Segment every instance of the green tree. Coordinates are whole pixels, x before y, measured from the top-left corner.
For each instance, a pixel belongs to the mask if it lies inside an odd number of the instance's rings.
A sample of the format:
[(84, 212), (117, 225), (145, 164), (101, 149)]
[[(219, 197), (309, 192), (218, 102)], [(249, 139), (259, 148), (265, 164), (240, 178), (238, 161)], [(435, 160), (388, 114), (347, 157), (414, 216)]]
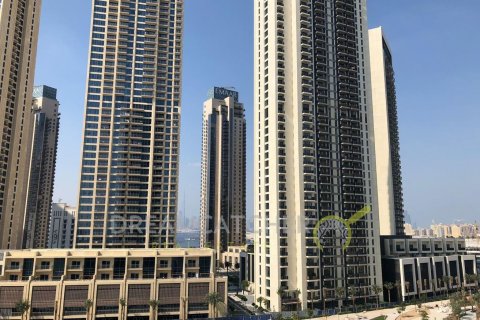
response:
[(245, 294), (245, 291), (248, 290), (248, 289), (250, 285), (249, 281), (245, 280), (244, 279), (241, 283), (242, 293)]
[[(477, 280), (477, 275), (473, 274), (466, 274), (465, 277), (465, 279), (468, 285), (473, 284), (476, 288)], [(469, 286), (469, 291), (471, 297), (472, 294), (472, 288), (473, 287)]]
[(382, 287), (378, 285), (374, 284), (376, 285), (372, 285), (372, 290), (376, 297), (377, 305), (377, 310), (379, 307), (379, 297), (380, 293), (384, 292), (383, 291)]
[(125, 308), (127, 304), (126, 299), (124, 298), (120, 298), (119, 300), (119, 304), (121, 308), (121, 318), (119, 319), (123, 320), (124, 316)]
[[(281, 312), (283, 308), (283, 299), (285, 295), (285, 289), (283, 287), (279, 287), (277, 291), (277, 295), (279, 296), (280, 300), (280, 309), (279, 311)], [(257, 300), (258, 302), (258, 299)]]
[(93, 301), (90, 299), (86, 299), (84, 303), (84, 307), (86, 311), (86, 316), (87, 320), (91, 319), (90, 318), (90, 311), (93, 305)]
[(405, 284), (406, 295), (407, 297), (405, 298), (408, 298), (410, 291), (410, 282), (406, 281)]
[(448, 298), (450, 286), (451, 281), (451, 277), (445, 275), (445, 276), (442, 277), (443, 285), (444, 283), (445, 291)]
[(157, 320), (157, 316), (159, 301), (157, 300), (149, 300), (149, 302), (148, 303), (152, 311), (153, 317), (153, 319)]
[(300, 311), (301, 307), (300, 296), (301, 292), (300, 289), (297, 288), (294, 292), (297, 303), (297, 312)]
[(348, 294), (351, 298), (353, 306), (354, 306), (354, 310), (356, 311), (356, 299), (358, 291), (357, 288), (352, 286), (348, 288)]
[(420, 297), (422, 289), (422, 284), (421, 280), (417, 280), (416, 282), (417, 286), (417, 292), (418, 298), (420, 301)]
[(307, 310), (308, 318), (313, 318), (314, 312), (315, 311), (309, 308)]
[(262, 308), (262, 305), (265, 300), (263, 297), (258, 297), (256, 300), (259, 305), (260, 308)]
[(222, 301), (220, 294), (216, 292), (212, 292), (208, 294), (207, 295), (205, 299), (208, 304), (213, 307), (214, 317), (215, 320), (218, 315), (218, 306)]
[(23, 320), (24, 318), (27, 319), (27, 315), (30, 308), (30, 305), (28, 301), (26, 300), (22, 300), (16, 304), (16, 309), (21, 315), (21, 319)]
[(398, 302), (402, 302), (403, 301), (402, 296), (401, 283), (400, 281), (396, 281), (395, 283), (395, 287), (397, 291)]
[(480, 292), (478, 292), (474, 294), (472, 298), (476, 306), (476, 315), (477, 319), (480, 319)]
[(224, 266), (226, 268), (227, 272), (227, 279), (229, 276), (229, 269), (232, 265), (231, 262), (227, 261), (225, 261)]
[(345, 289), (342, 287), (339, 287), (335, 288), (335, 295), (338, 300), (339, 310), (340, 308), (340, 313), (341, 313), (343, 302), (345, 294)]
[(450, 304), (452, 312), (451, 316), (456, 320), (460, 320), (464, 314), (463, 308), (465, 305), (465, 301), (463, 296), (459, 293), (455, 293), (454, 295), (451, 295), (450, 302)]
[(386, 282), (384, 283), (384, 287), (387, 291), (388, 295), (388, 302), (391, 303), (391, 289), (392, 291), (395, 287), (395, 284), (391, 282)]

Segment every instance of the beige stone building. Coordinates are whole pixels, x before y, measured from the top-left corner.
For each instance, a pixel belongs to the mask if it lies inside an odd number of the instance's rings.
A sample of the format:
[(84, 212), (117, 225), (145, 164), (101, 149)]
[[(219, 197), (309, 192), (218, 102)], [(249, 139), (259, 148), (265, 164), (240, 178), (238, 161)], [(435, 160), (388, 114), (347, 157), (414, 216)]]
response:
[(238, 101), (238, 92), (224, 88), (214, 87), (211, 91), (208, 100), (204, 103), (203, 112), (201, 197), (200, 216), (201, 237), (200, 239), (201, 247), (212, 247), (218, 252), (218, 260), (221, 260), (222, 253), (226, 251), (229, 246), (245, 245), (246, 229), (246, 123), (243, 104)]
[(60, 118), (59, 109), (59, 103), (56, 97), (56, 89), (45, 86), (39, 86), (34, 88), (33, 95), (33, 110), (34, 114), (33, 123), (33, 137), (29, 176), (29, 180), (26, 204), (23, 248), (47, 248), (54, 182), (56, 163), (59, 123)]
[[(266, 299), (265, 305), (272, 310), (286, 310), (323, 308), (323, 301), (329, 306), (337, 306), (342, 303), (335, 293), (338, 287), (356, 287), (360, 299), (376, 301), (369, 289), (374, 284), (382, 286), (379, 239), (378, 210), (376, 202), (375, 165), (370, 88), (366, 4), (364, 0), (346, 1), (342, 0), (310, 1), (269, 0), (255, 1), (254, 108), (254, 171), (255, 263), (255, 295)], [(355, 223), (349, 224), (350, 238), (344, 221), (354, 219)], [(356, 213), (366, 207), (359, 220)], [(322, 218), (328, 218), (321, 226), (317, 224)], [(346, 248), (347, 239), (351, 240)]]
[[(30, 308), (25, 319), (111, 319), (146, 319), (186, 319), (214, 317), (213, 307), (205, 302), (207, 294), (214, 291), (218, 292), (223, 303), (227, 304), (227, 278), (215, 276), (214, 251), (210, 249), (154, 249), (62, 250), (30, 250), (5, 252), (3, 262), (4, 268), (0, 276), (0, 313), (13, 319), (20, 316), (15, 305), (24, 299), (30, 302)], [(156, 301), (158, 308), (150, 307), (151, 301)], [(90, 308), (85, 308), (85, 301), (91, 301)]]
[(32, 138), (32, 128), (31, 124), (33, 120), (32, 103), (32, 93), (34, 82), (34, 76), (41, 4), (41, 0), (1, 0), (0, 5), (0, 148), (0, 249), (17, 249), (22, 247), (24, 219), (30, 162)]
[(380, 223), (380, 235), (405, 235), (404, 225), (405, 221), (404, 216), (402, 183), (397, 108), (393, 62), (391, 50), (381, 27), (369, 30), (369, 43), (370, 61), (374, 135), (376, 160), (376, 175), (378, 195), (378, 204)]

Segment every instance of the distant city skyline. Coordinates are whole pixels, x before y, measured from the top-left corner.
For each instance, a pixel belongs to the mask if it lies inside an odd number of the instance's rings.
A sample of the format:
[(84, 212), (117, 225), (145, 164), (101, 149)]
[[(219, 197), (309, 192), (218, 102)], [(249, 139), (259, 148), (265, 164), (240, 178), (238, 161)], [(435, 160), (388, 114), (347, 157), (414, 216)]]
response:
[[(405, 210), (410, 213), (412, 222), (426, 226), (433, 220), (446, 223), (458, 219), (473, 222), (480, 212), (475, 203), (475, 191), (479, 190), (480, 172), (474, 169), (480, 158), (480, 148), (470, 148), (480, 139), (480, 129), (476, 123), (480, 113), (474, 95), (480, 84), (477, 71), (480, 67), (476, 54), (480, 49), (480, 43), (471, 40), (468, 30), (480, 29), (480, 23), (474, 14), (480, 10), (480, 2), (473, 0), (466, 0), (461, 6), (454, 2), (427, 0), (421, 2), (389, 3), (379, 0), (369, 0), (368, 5), (369, 27), (382, 25), (395, 53), (394, 67), (398, 94), (398, 104)], [(252, 124), (253, 92), (253, 4), (247, 1), (206, 0), (185, 2), (184, 77), (180, 178), (179, 209), (186, 212), (187, 216), (199, 216), (200, 164), (201, 139), (198, 135), (201, 124), (201, 101), (205, 100), (207, 91), (212, 85), (233, 86), (242, 93), (246, 111), (247, 124)], [(42, 6), (39, 52), (35, 82), (58, 87), (62, 107), (62, 127), (67, 129), (61, 132), (54, 199), (60, 198), (73, 205), (77, 205), (81, 137), (88, 51), (88, 39), (91, 3), (84, 0), (44, 0)], [(252, 218), (252, 148), (252, 130), (247, 131), (247, 217)], [(226, 55), (216, 48), (229, 46), (231, 54)], [(207, 22), (200, 16), (215, 14), (217, 18)], [(203, 41), (203, 35), (208, 35), (208, 39), (215, 39), (216, 45), (212, 46), (210, 41)], [(76, 16), (61, 13), (76, 11)], [(454, 166), (456, 170), (443, 170), (449, 166)], [(454, 18), (456, 24), (445, 24)], [(233, 71), (224, 69), (228, 64)], [(184, 210), (184, 193), (187, 198)], [(229, 27), (218, 28), (219, 24)]]

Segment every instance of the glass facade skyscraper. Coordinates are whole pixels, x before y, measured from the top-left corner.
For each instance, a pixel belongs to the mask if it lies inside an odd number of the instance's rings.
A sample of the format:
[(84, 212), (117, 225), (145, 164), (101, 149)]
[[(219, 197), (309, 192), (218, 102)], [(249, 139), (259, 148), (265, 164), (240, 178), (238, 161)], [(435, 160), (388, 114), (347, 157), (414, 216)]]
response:
[(178, 153), (179, 149), (181, 68), (183, 15), (183, 0), (94, 0), (88, 73), (79, 201), (75, 244), (76, 248), (116, 248), (173, 247), (175, 242), (178, 178)]
[(23, 248), (47, 248), (49, 227), (50, 214), (52, 203), (57, 151), (60, 118), (59, 109), (59, 102), (57, 99), (57, 89), (46, 86), (35, 86), (33, 92), (33, 129), (32, 148), (30, 165), (28, 189), (26, 203)]

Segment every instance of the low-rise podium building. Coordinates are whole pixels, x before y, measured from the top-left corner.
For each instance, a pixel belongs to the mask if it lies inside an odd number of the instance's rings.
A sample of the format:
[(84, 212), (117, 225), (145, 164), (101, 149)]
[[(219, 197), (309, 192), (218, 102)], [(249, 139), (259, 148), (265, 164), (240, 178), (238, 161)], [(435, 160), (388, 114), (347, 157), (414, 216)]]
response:
[[(223, 302), (227, 304), (227, 278), (215, 276), (215, 260), (214, 249), (153, 249), (67, 250), (58, 249), (54, 250), (39, 250), (5, 251), (3, 262), (4, 267), (0, 276), (0, 313), (13, 319), (21, 316), (16, 307), (19, 302), (26, 300), (31, 304), (26, 319), (40, 318), (45, 319), (149, 319), (153, 316), (159, 319), (185, 319), (208, 318), (214, 316), (214, 310), (206, 301), (206, 296), (211, 292), (218, 292)], [(158, 304), (158, 310), (154, 312), (153, 304)]]
[[(391, 236), (393, 237), (382, 237), (382, 256), (383, 284), (388, 282), (397, 284), (397, 289), (391, 291), (392, 301), (403, 301), (413, 299), (421, 295), (434, 295), (456, 290), (460, 288), (474, 288), (477, 284), (477, 280), (470, 279), (470, 275), (477, 275), (476, 255), (466, 253), (465, 239), (441, 238), (415, 238)], [(387, 290), (383, 293), (387, 296)]]

